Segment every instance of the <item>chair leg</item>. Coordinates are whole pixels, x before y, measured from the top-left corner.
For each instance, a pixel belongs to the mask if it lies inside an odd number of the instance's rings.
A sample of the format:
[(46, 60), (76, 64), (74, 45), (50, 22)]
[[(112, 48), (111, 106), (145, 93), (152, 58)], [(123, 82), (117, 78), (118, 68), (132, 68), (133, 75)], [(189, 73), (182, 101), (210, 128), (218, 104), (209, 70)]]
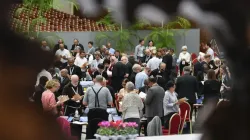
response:
[(192, 121), (190, 121), (190, 134), (192, 134)]

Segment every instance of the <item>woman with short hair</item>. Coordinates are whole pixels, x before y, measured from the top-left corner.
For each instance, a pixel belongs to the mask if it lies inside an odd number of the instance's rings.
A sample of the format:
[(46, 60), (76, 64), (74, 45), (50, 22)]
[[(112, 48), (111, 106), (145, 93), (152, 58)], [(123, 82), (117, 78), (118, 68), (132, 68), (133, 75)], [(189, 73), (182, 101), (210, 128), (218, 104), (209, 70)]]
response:
[(52, 114), (53, 115), (58, 115), (57, 106), (61, 105), (61, 103), (59, 100), (57, 103), (55, 97), (54, 92), (55, 92), (60, 88), (60, 84), (58, 80), (52, 79), (54, 80), (51, 80), (47, 81), (45, 86), (46, 90), (42, 93), (42, 98), (41, 98), (43, 109), (46, 112), (48, 112)]

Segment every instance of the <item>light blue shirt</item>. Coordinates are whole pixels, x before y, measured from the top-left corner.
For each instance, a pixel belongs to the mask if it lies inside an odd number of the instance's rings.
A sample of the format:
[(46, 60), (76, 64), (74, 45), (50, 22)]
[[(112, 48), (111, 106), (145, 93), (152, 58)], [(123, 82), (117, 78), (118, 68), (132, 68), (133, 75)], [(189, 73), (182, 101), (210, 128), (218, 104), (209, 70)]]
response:
[(138, 89), (144, 86), (144, 82), (147, 78), (148, 80), (148, 75), (143, 71), (141, 72), (136, 74), (135, 81), (135, 85), (136, 89)]
[(170, 93), (170, 92), (168, 89), (165, 93), (165, 95), (163, 101), (164, 116), (168, 115), (170, 113), (175, 112), (179, 112), (179, 105), (175, 104), (178, 100), (177, 97), (177, 93), (173, 92), (175, 93)]
[(109, 53), (113, 55), (115, 53), (115, 49), (111, 48), (109, 49)]

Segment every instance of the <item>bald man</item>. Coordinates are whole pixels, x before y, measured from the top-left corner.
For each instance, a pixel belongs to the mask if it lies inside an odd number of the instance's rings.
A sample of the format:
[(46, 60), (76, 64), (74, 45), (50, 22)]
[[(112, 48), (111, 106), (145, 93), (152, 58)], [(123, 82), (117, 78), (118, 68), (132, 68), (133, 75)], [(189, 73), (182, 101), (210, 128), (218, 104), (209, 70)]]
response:
[(77, 75), (79, 78), (80, 80), (82, 77), (82, 72), (80, 67), (75, 65), (74, 63), (75, 61), (73, 57), (72, 57), (68, 59), (68, 66), (65, 68), (68, 70), (68, 74), (71, 76), (72, 75)]
[[(67, 96), (71, 99), (66, 102), (65, 101), (65, 106), (66, 105), (64, 114), (65, 116), (74, 115), (76, 109), (78, 109), (78, 113), (79, 112), (81, 116), (82, 114), (81, 103), (84, 93), (82, 87), (79, 83), (79, 77), (76, 75), (72, 75), (70, 80), (71, 80), (69, 84), (64, 87), (62, 94), (65, 95), (69, 95)], [(81, 97), (82, 98), (77, 98), (77, 95), (75, 94), (79, 94)]]
[(127, 56), (122, 56), (121, 61), (126, 67), (126, 73), (125, 77), (128, 78), (130, 78), (132, 71), (132, 65), (128, 60)]
[(60, 72), (60, 77), (56, 78), (60, 83), (60, 89), (58, 90), (58, 94), (61, 95), (62, 95), (62, 92), (65, 86), (66, 85), (70, 83), (69, 75), (68, 74), (68, 70), (66, 69), (62, 69)]
[(66, 46), (61, 38), (60, 40), (59, 38), (58, 42), (59, 43), (55, 45), (53, 49), (53, 53), (54, 55), (59, 48), (59, 45), (62, 44), (64, 44), (64, 48), (68, 50), (67, 44)]
[(143, 63), (146, 63), (152, 58), (151, 51), (148, 49), (145, 50), (145, 55), (143, 59)]

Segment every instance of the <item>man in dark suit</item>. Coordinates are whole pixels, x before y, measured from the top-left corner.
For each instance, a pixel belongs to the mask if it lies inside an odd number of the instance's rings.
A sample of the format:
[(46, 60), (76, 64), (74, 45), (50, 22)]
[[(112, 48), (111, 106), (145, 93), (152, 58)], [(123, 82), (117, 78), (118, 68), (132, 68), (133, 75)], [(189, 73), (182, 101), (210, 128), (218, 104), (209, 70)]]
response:
[[(65, 114), (63, 115), (68, 116), (69, 116), (75, 113), (75, 110), (78, 109), (78, 113), (79, 112), (81, 116), (82, 114), (81, 104), (82, 102), (82, 98), (84, 94), (82, 86), (79, 83), (79, 79), (77, 75), (72, 75), (71, 78), (71, 82), (64, 87), (62, 94), (64, 95), (68, 95), (69, 99), (69, 100), (65, 102), (66, 107), (65, 108)], [(75, 94), (79, 94), (81, 97), (81, 99), (77, 99), (75, 98)]]
[(164, 89), (157, 84), (157, 79), (155, 77), (151, 77), (147, 80), (149, 80), (149, 84), (150, 88), (149, 88), (147, 93), (147, 97), (145, 101), (146, 115), (148, 124), (155, 116), (159, 116), (163, 121), (163, 99), (165, 95), (165, 93)]
[(127, 57), (126, 56), (122, 56), (121, 58), (121, 62), (126, 66), (126, 74), (128, 74), (126, 78), (129, 78), (129, 80), (132, 73), (132, 64), (129, 62)]
[(64, 48), (68, 50), (67, 44), (66, 46), (61, 38), (60, 40), (59, 38), (58, 42), (59, 43), (55, 45), (53, 49), (53, 54), (57, 53), (56, 52), (60, 47), (59, 46), (60, 44), (64, 44)]
[(117, 58), (114, 56), (112, 56), (111, 59), (115, 63), (112, 70), (112, 78), (111, 76), (112, 81), (111, 86), (114, 88), (115, 92), (119, 92), (119, 91), (122, 87), (122, 81), (126, 75), (126, 67), (122, 62), (118, 62)]
[(48, 81), (48, 78), (45, 76), (41, 76), (43, 77), (40, 77), (39, 81), (39, 85), (35, 86), (35, 91), (33, 95), (33, 98), (35, 103), (35, 105), (36, 103), (39, 108), (40, 109), (42, 110), (43, 108), (41, 99), (42, 95), (42, 94), (45, 90), (45, 86), (47, 81)]
[(71, 76), (72, 75), (77, 75), (79, 78), (80, 80), (82, 77), (82, 75), (81, 68), (75, 65), (74, 64), (74, 59), (72, 58), (71, 57), (68, 61), (68, 66), (65, 68), (68, 70), (68, 74)]
[(150, 73), (150, 76), (156, 77), (157, 79), (157, 84), (163, 88), (165, 91), (166, 89), (166, 83), (167, 83), (169, 79), (169, 75), (167, 73), (166, 68), (166, 64), (162, 62), (161, 62), (159, 66), (160, 67), (154, 70)]
[(167, 71), (171, 71), (172, 67), (173, 59), (172, 55), (169, 53), (167, 53), (164, 57), (163, 55), (162, 63), (163, 61), (166, 65), (166, 69)]
[(58, 94), (61, 95), (62, 95), (62, 92), (65, 86), (70, 83), (69, 75), (68, 74), (68, 70), (67, 69), (63, 69), (60, 71), (61, 75), (61, 76), (56, 78), (60, 83), (60, 87), (58, 91)]
[(78, 39), (74, 39), (74, 44), (72, 46), (71, 51), (74, 57), (76, 56), (77, 52), (77, 50), (83, 50), (84, 52), (84, 46), (83, 45), (79, 43)]
[(145, 52), (145, 56), (143, 58), (143, 63), (147, 63), (152, 57), (151, 52), (149, 49), (146, 49)]
[(183, 69), (184, 73), (184, 75), (180, 77), (177, 78), (176, 87), (176, 93), (178, 93), (178, 98), (180, 99), (185, 97), (189, 100), (187, 102), (190, 104), (191, 108), (191, 113), (192, 115), (193, 106), (196, 102), (196, 97), (195, 93), (199, 92), (198, 91), (198, 84), (197, 80), (194, 76), (190, 75), (191, 69), (189, 66), (185, 66)]

